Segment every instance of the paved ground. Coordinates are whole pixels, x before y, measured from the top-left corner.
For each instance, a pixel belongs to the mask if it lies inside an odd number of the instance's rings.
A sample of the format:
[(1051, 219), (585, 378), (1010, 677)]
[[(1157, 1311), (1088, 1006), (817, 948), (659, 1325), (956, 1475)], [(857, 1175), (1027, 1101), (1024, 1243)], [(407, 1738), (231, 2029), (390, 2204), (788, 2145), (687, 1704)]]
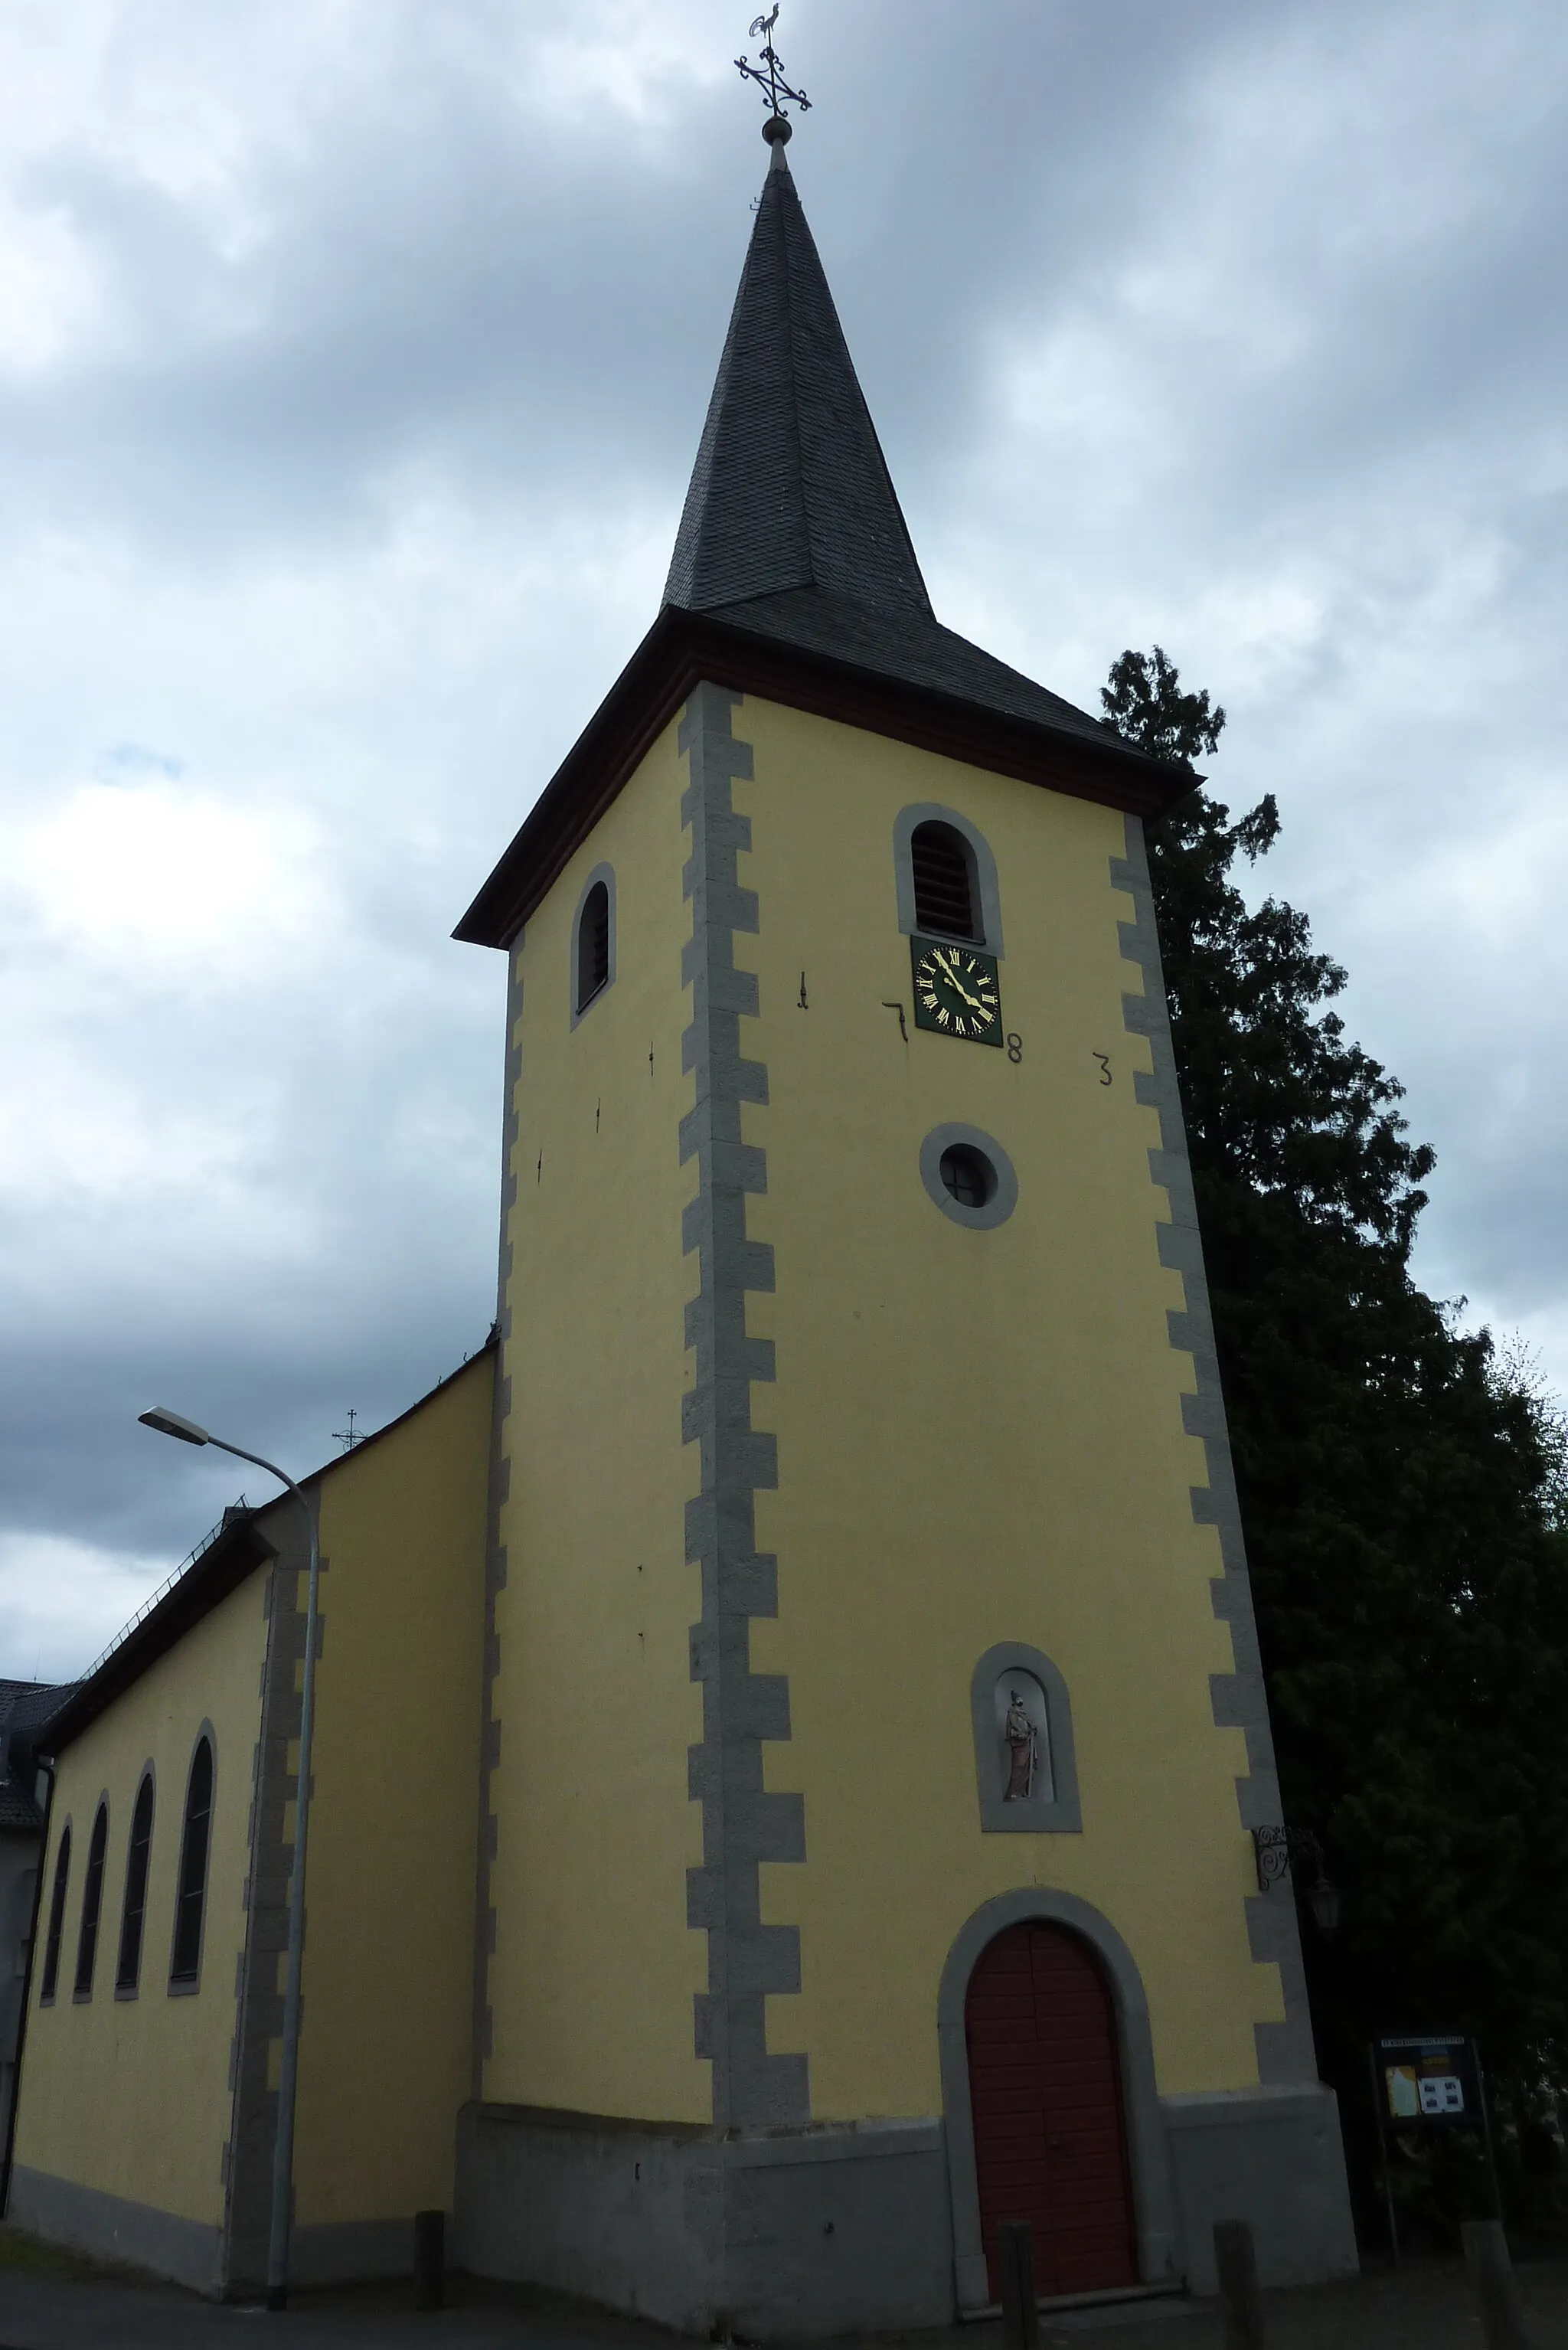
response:
[[(0, 2269), (0, 2350), (241, 2350), (249, 2342), (276, 2343), (281, 2350), (410, 2350), (418, 2344), (452, 2350), (671, 2350), (675, 2336), (545, 2296), (520, 2293), (421, 2315), (409, 2308), (407, 2289), (383, 2288), (310, 2295), (283, 2315), (213, 2306), (175, 2290), (116, 2282), (88, 2282), (8, 2267)], [(1265, 2296), (1268, 2350), (1481, 2350), (1482, 2339), (1462, 2267), (1457, 2263), (1431, 2262), (1397, 2275), (1376, 2271), (1349, 2285)], [(1214, 2306), (1160, 2301), (1127, 2309), (1083, 2312), (1043, 2323), (1045, 2350), (1223, 2350), (1223, 2325)], [(1568, 2350), (1568, 2262), (1523, 2263), (1519, 2273), (1532, 2350)], [(862, 2350), (1000, 2350), (1000, 2326), (978, 2324), (945, 2334), (886, 2337)]]

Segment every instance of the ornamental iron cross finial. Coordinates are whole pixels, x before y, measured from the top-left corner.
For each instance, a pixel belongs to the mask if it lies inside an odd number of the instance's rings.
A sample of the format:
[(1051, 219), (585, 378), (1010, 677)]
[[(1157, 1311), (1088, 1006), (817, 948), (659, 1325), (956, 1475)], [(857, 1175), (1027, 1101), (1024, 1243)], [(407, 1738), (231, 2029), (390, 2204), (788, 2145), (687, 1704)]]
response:
[(753, 65), (744, 56), (734, 60), (742, 76), (759, 84), (770, 112), (763, 132), (768, 141), (787, 140), (792, 130), (780, 100), (788, 100), (803, 111), (810, 110), (810, 101), (804, 92), (794, 88), (784, 79), (780, 62), (772, 45), (772, 34), (780, 11), (777, 0), (770, 14), (756, 17), (749, 26), (751, 38), (763, 37), (759, 64)]

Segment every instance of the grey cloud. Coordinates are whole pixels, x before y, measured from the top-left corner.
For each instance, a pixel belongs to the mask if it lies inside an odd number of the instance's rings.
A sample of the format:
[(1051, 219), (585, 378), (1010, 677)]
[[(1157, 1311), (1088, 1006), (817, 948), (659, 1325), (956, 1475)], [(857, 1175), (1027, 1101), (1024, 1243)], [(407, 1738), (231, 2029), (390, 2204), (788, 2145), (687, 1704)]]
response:
[[(0, 370), (0, 807), (22, 846), (75, 806), (88, 813), (6, 880), (0, 1015), (16, 1044), (0, 1138), (4, 1539), (69, 1536), (133, 1559), (182, 1555), (238, 1481), (134, 1427), (155, 1396), (303, 1467), (323, 1457), (349, 1402), (371, 1423), (402, 1407), (482, 1339), (492, 1311), (499, 1143), (500, 970), (446, 932), (652, 615), (765, 159), (754, 105), (728, 77), (742, 29), (711, 0), (644, 18), (576, 0), (525, 11), (462, 1), (382, 10), (374, 55), (333, 51), (326, 18), (284, 7), (258, 63), (244, 17), (123, 16), (136, 89), (210, 89), (248, 133), (219, 182), (152, 172), (112, 105), (29, 146), (11, 194), (68, 220), (108, 295), (47, 364)], [(779, 46), (817, 102), (790, 152), (941, 614), (1085, 703), (1122, 645), (1158, 639), (1232, 711), (1215, 786), (1237, 803), (1277, 788), (1288, 828), (1272, 873), (1352, 969), (1351, 1023), (1409, 1084), (1411, 1124), (1443, 1151), (1421, 1263), (1432, 1285), (1542, 1328), (1568, 1380), (1568, 1250), (1556, 1194), (1565, 987), (1559, 775), (1564, 583), (1562, 263), (1568, 26), (1543, 0), (1186, 4), (859, 5), (796, 0)], [(169, 941), (113, 922), (112, 876), (75, 897), (59, 858), (91, 858), (95, 778), (154, 823), (166, 787), (197, 845), (159, 899)], [(645, 43), (640, 112), (566, 68), (598, 28)], [(211, 910), (226, 851), (197, 837), (206, 816), (232, 818), (263, 877)], [(83, 1584), (81, 1657), (113, 1629)]]

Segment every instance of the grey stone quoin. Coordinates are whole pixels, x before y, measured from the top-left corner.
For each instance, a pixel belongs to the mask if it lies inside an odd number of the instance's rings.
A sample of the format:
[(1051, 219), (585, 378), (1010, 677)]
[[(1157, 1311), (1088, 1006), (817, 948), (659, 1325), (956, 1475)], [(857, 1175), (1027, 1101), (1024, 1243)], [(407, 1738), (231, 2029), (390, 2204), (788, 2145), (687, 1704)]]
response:
[(810, 2114), (805, 2057), (766, 2053), (765, 1996), (800, 1989), (799, 1930), (761, 1921), (759, 1864), (805, 1858), (804, 1799), (763, 1791), (762, 1742), (791, 1734), (785, 1679), (751, 1671), (749, 1620), (776, 1614), (776, 1560), (756, 1551), (754, 1494), (777, 1486), (776, 1440), (751, 1427), (751, 1382), (774, 1378), (773, 1344), (746, 1336), (745, 1294), (774, 1289), (773, 1249), (745, 1237), (746, 1195), (766, 1190), (766, 1153), (742, 1141), (742, 1105), (768, 1102), (766, 1067), (741, 1055), (739, 1019), (758, 1010), (758, 980), (734, 966), (734, 934), (758, 931), (757, 895), (738, 884), (736, 853), (750, 847), (751, 822), (732, 808), (732, 779), (752, 775), (752, 748), (731, 730), (735, 695), (705, 682), (692, 692), (678, 737), (691, 776), (680, 810), (693, 844), (683, 879), (694, 920), (681, 975), (692, 991), (692, 1020), (683, 1037), (683, 1066), (695, 1075), (695, 1105), (680, 1127), (680, 1159), (698, 1162), (699, 1193), (684, 1213), (683, 1249), (700, 1259), (700, 1291), (686, 1309), (686, 1344), (696, 1353), (695, 1385), (683, 1400), (682, 1440), (701, 1447), (701, 1493), (687, 1508), (686, 1556), (701, 1569), (702, 1616), (691, 1635), (691, 1673), (703, 1689), (703, 1742), (690, 1752), (690, 1793), (702, 1805), (703, 1865), (688, 1875), (688, 1923), (708, 1933), (709, 1988), (696, 1996), (695, 2050), (712, 2063), (713, 2123), (723, 2129), (800, 2125)]
[[(1136, 918), (1119, 925), (1122, 954), (1144, 972), (1145, 993), (1123, 996), (1125, 1027), (1149, 1041), (1154, 1068), (1135, 1074), (1136, 1098), (1159, 1113), (1161, 1139), (1149, 1152), (1151, 1177), (1169, 1196), (1171, 1220), (1158, 1226), (1160, 1263), (1182, 1275), (1186, 1308), (1167, 1314), (1170, 1345), (1193, 1358), (1198, 1391), (1183, 1398), (1183, 1426), (1204, 1443), (1209, 1483), (1190, 1490), (1193, 1519), (1218, 1531), (1223, 1573), (1212, 1585), (1214, 1613), (1231, 1625), (1235, 1670), (1210, 1676), (1212, 1714), (1217, 1726), (1242, 1728), (1246, 1737), (1250, 1773), (1236, 1783), (1241, 1824), (1248, 1829), (1282, 1821), (1282, 1805), (1187, 1143), (1142, 823), (1127, 816), (1126, 858), (1110, 861), (1113, 887), (1132, 895)], [(1245, 1902), (1251, 1956), (1280, 1967), (1285, 2019), (1254, 2024), (1261, 2082), (1268, 2085), (1316, 2082), (1317, 2072), (1293, 1891), (1288, 1877)]]

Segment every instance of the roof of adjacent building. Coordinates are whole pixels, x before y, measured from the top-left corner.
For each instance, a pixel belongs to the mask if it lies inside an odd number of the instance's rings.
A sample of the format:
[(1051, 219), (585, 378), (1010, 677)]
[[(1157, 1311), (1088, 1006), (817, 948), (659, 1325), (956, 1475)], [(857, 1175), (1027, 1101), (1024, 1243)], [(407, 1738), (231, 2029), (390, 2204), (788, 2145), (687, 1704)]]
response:
[(42, 1829), (42, 1813), (33, 1795), (34, 1759), (42, 1728), (68, 1695), (70, 1687), (0, 1679), (0, 1830), (36, 1834)]
[(533, 810), (454, 934), (478, 943), (507, 944), (696, 683), (704, 678), (878, 731), (971, 763), (1141, 815), (1158, 813), (1196, 784), (1191, 770), (1139, 753), (1112, 729), (938, 621), (781, 141), (774, 143), (681, 517), (659, 617)]

